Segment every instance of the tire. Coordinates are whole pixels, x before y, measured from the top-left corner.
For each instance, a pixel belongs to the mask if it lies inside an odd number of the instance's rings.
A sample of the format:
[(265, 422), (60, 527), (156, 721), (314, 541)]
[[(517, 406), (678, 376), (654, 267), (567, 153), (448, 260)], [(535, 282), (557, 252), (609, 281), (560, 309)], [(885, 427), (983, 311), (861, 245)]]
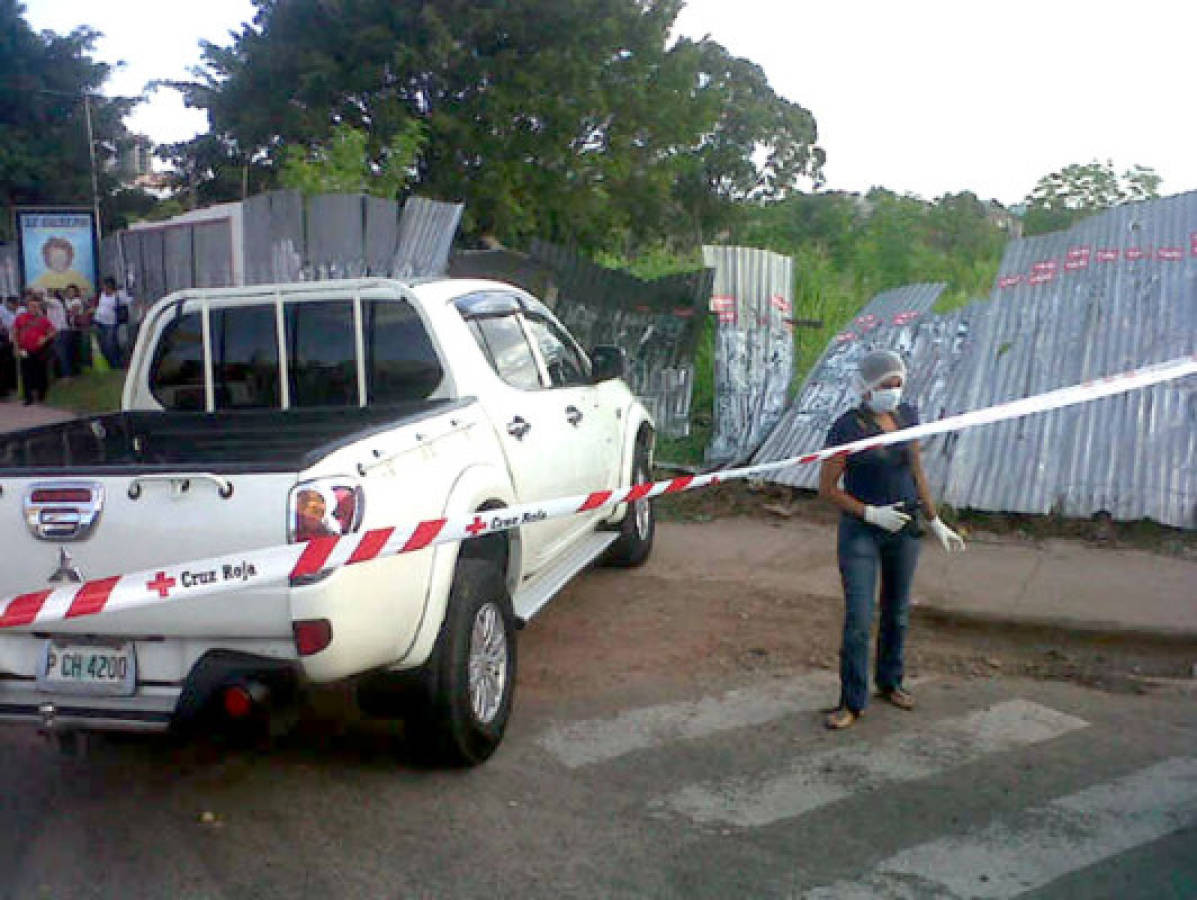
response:
[(517, 659), (514, 614), (501, 571), (491, 562), (463, 558), (457, 566), (444, 619), (432, 655), (420, 671), (405, 724), (411, 745), (422, 760), (439, 765), (466, 766), (478, 765), (491, 756), (501, 741), (512, 709)]
[[(652, 499), (641, 499), (630, 505), (619, 527), (620, 536), (608, 549), (602, 560), (605, 565), (630, 568), (642, 565), (650, 556), (655, 532), (655, 512)], [(643, 483), (651, 480), (650, 452), (647, 442), (638, 440), (633, 461), (632, 484)]]

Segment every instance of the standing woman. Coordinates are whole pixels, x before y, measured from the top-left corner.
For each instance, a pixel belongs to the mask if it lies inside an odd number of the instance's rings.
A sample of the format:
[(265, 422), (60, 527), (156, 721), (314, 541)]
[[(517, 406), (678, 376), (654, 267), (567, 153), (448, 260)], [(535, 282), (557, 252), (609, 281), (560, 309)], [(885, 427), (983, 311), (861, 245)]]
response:
[(40, 298), (30, 298), (27, 302), (27, 310), (16, 318), (13, 327), (21, 360), (21, 375), (24, 393), (24, 405), (31, 405), (36, 402), (44, 402), (48, 386), (48, 380), (55, 330), (49, 319), (44, 314)]
[[(826, 719), (827, 728), (841, 729), (853, 726), (868, 702), (869, 633), (880, 570), (881, 615), (877, 646), (875, 680), (880, 696), (903, 710), (913, 709), (915, 699), (903, 686), (905, 640), (909, 617), (910, 592), (919, 553), (919, 534), (913, 513), (920, 507), (932, 531), (946, 551), (965, 548), (962, 538), (939, 519), (922, 466), (917, 440), (825, 460), (820, 473), (820, 495), (841, 509), (837, 546), (838, 560), (845, 597), (845, 614), (840, 660), (841, 694), (839, 705)], [(828, 433), (827, 446), (835, 446), (918, 424), (917, 409), (900, 401), (907, 374), (901, 358), (891, 351), (875, 350), (861, 358), (857, 384), (863, 403), (836, 419)]]

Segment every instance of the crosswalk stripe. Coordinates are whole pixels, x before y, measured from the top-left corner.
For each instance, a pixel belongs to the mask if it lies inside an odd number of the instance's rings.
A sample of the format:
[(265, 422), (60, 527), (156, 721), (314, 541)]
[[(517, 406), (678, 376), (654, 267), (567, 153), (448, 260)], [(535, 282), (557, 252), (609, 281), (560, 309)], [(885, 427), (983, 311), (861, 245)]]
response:
[(890, 783), (922, 779), (986, 756), (1047, 741), (1089, 725), (1083, 720), (1025, 700), (1015, 699), (957, 718), (938, 720), (925, 729), (892, 735), (872, 744), (860, 741), (802, 757), (791, 764), (783, 773), (763, 778), (738, 777), (713, 783), (689, 785), (652, 805), (681, 813), (700, 823), (721, 822), (751, 828), (794, 817), (861, 792), (872, 791)]
[(865, 880), (839, 883), (814, 889), (803, 895), (810, 900), (846, 900), (870, 898), (958, 897), (1011, 898), (1040, 887), (1077, 870), (1197, 824), (1197, 758), (1172, 758), (1114, 781), (1092, 787), (1020, 813), (1007, 821), (995, 822), (972, 834), (946, 837), (902, 851), (879, 864)]
[(552, 727), (536, 741), (570, 769), (607, 761), (631, 752), (663, 746), (677, 740), (692, 740), (739, 728), (759, 725), (784, 716), (825, 707), (834, 700), (839, 689), (837, 676), (829, 672), (819, 672), (756, 687), (731, 691), (721, 696), (626, 711), (612, 718), (581, 721)]

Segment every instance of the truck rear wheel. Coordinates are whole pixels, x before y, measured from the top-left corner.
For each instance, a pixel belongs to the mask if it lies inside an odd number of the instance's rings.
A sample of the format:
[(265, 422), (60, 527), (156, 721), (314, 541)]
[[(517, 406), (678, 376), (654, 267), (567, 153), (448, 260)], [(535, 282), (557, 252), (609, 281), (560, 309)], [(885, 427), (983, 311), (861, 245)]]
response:
[(501, 742), (512, 707), (517, 661), (514, 615), (502, 573), (493, 564), (482, 560), (462, 559), (457, 565), (445, 617), (432, 655), (420, 673), (418, 687), (407, 717), (407, 729), (413, 746), (427, 761), (458, 766), (475, 765), (487, 760)]
[[(617, 567), (635, 567), (644, 564), (651, 552), (655, 531), (655, 513), (651, 499), (642, 498), (630, 504), (623, 520), (620, 524), (620, 536), (607, 550), (602, 560), (604, 564)], [(632, 485), (651, 481), (650, 453), (647, 442), (638, 441), (633, 461)]]

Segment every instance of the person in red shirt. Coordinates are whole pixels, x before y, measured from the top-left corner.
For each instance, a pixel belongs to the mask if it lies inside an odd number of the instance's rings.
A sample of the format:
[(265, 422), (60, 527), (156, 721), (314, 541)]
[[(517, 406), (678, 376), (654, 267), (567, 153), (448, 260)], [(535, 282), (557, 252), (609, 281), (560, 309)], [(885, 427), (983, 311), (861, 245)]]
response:
[(13, 325), (18, 353), (21, 357), (21, 370), (24, 389), (24, 405), (30, 405), (36, 402), (44, 402), (48, 384), (48, 372), (56, 330), (45, 314), (40, 300), (31, 298), (27, 305), (27, 311), (16, 318)]

